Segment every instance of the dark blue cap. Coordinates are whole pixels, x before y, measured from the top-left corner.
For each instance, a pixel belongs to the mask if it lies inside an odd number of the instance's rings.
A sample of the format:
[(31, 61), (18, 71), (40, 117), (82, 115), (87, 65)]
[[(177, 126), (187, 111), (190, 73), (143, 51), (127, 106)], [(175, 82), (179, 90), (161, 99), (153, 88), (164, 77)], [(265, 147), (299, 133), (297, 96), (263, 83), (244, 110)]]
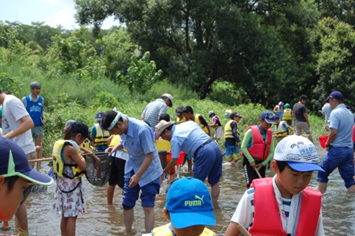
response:
[(89, 133), (89, 129), (87, 125), (85, 123), (81, 122), (73, 122), (71, 125), (71, 132), (75, 133), (79, 133), (83, 135), (85, 137), (91, 141), (93, 141), (93, 139), (90, 135)]
[(101, 121), (104, 115), (104, 112), (98, 112), (96, 116), (96, 120), (95, 118), (96, 121)]
[(36, 184), (45, 185), (49, 185), (53, 183), (53, 179), (48, 176), (37, 171), (31, 168), (28, 162), (27, 156), (23, 150), (13, 141), (3, 137), (0, 137), (0, 175), (6, 178), (8, 177), (17, 176), (21, 177), (27, 180)]
[(326, 102), (328, 102), (330, 98), (338, 99), (342, 101), (343, 101), (344, 98), (341, 92), (337, 91), (334, 91), (330, 93), (330, 94), (325, 101)]
[(274, 124), (276, 119), (279, 117), (270, 111), (265, 111), (261, 114), (260, 118), (264, 120), (268, 123), (270, 124)]

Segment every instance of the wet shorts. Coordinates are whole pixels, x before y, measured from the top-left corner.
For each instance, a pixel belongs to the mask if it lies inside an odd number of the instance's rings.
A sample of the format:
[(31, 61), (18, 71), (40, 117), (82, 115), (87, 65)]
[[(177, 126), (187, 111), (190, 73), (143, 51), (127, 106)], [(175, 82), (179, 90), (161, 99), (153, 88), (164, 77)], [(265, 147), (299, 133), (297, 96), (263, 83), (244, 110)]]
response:
[(142, 203), (142, 207), (154, 207), (155, 198), (157, 193), (159, 193), (160, 185), (161, 182), (160, 177), (146, 185), (142, 187), (139, 186), (139, 184), (132, 188), (128, 187), (130, 179), (134, 174), (133, 169), (132, 171), (124, 175), (124, 192), (123, 196), (122, 205), (124, 205), (128, 207), (134, 207), (137, 200), (138, 200), (139, 196), (139, 192), (142, 191), (140, 195), (140, 198)]
[(116, 184), (121, 188), (125, 187), (124, 186), (124, 171), (126, 161), (122, 159), (114, 157), (115, 156), (111, 156), (109, 157), (110, 165), (110, 170), (109, 181), (109, 185), (116, 185)]
[(203, 182), (208, 176), (208, 181), (212, 187), (215, 183), (218, 183), (222, 175), (222, 154), (220, 148), (216, 142), (210, 142), (199, 149), (195, 154), (194, 158), (193, 177), (199, 179)]
[(353, 162), (354, 156), (352, 148), (336, 147), (331, 147), (328, 152), (325, 156), (320, 166), (326, 171), (324, 172), (318, 171), (318, 181), (326, 183), (328, 182), (328, 177), (334, 170), (334, 169), (338, 167), (339, 172), (345, 183), (346, 188), (348, 188), (355, 184), (355, 182), (353, 178), (354, 174), (354, 160)]
[(225, 156), (228, 157), (233, 156), (231, 155), (236, 154), (240, 153), (239, 148), (238, 150), (238, 146), (225, 146)]
[(32, 136), (36, 144), (38, 140), (38, 136), (39, 137), (42, 143), (43, 131), (43, 127), (41, 126), (34, 126), (31, 130)]

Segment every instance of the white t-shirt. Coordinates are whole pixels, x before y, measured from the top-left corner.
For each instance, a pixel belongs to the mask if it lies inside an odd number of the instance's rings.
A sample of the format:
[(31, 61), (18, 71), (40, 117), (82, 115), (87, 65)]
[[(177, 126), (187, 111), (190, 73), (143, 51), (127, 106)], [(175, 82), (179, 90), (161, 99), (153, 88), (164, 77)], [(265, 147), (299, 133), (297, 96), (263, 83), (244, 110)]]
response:
[[(2, 127), (4, 136), (5, 135), (10, 132), (16, 129), (21, 123), (20, 119), (24, 117), (29, 115), (25, 108), (23, 104), (19, 99), (14, 96), (10, 95), (6, 95), (2, 107), (3, 105)], [(22, 148), (26, 154), (32, 153), (36, 151), (32, 136), (30, 128), (24, 133), (11, 139)]]
[[(231, 222), (235, 222), (243, 226), (247, 229), (252, 225), (254, 219), (253, 214), (254, 216), (254, 193), (255, 191), (252, 187), (245, 192), (240, 201), (232, 217)], [(292, 199), (288, 199), (282, 198), (280, 193), (275, 182), (276, 174), (273, 179), (273, 186), (275, 195), (279, 196), (279, 199), (282, 199), (282, 208), (284, 211), (287, 218), (282, 223), (284, 229), (288, 235), (292, 235), (292, 231), (294, 230), (295, 215), (294, 215), (297, 211), (296, 207), (298, 204), (300, 194), (293, 195)], [(318, 222), (315, 236), (324, 236), (324, 234), (322, 214), (321, 211)]]

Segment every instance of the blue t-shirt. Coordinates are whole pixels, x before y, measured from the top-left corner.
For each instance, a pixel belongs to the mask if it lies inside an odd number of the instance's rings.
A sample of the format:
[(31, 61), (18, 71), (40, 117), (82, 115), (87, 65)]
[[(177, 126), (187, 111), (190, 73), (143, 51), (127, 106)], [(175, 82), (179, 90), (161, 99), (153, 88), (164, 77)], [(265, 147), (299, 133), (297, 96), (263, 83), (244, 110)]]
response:
[(125, 173), (129, 173), (132, 169), (136, 174), (143, 162), (147, 154), (153, 152), (153, 159), (150, 165), (141, 178), (139, 182), (140, 188), (147, 184), (157, 179), (162, 175), (163, 171), (158, 154), (153, 136), (153, 132), (151, 128), (144, 122), (140, 120), (133, 118), (128, 118), (128, 129), (127, 133), (122, 133), (120, 141), (129, 154), (129, 158), (126, 163), (125, 169)]
[(201, 129), (200, 125), (193, 121), (188, 121), (172, 127), (172, 135), (171, 142), (172, 158), (179, 158), (180, 151), (193, 155), (197, 149), (204, 143), (212, 139)]
[(344, 104), (341, 104), (334, 108), (330, 114), (329, 123), (329, 128), (331, 129), (335, 129), (338, 131), (335, 140), (330, 144), (334, 147), (347, 147), (351, 148), (353, 147), (352, 138), (352, 129), (354, 125), (354, 121), (352, 113), (348, 110)]

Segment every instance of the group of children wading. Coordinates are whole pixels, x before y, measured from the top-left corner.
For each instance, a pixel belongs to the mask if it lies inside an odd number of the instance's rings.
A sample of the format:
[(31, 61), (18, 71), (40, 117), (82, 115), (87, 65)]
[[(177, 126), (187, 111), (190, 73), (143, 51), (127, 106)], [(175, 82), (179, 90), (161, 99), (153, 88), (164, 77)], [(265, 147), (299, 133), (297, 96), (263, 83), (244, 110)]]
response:
[[(179, 120), (175, 123), (162, 118), (166, 111), (167, 106), (172, 106), (173, 97), (169, 94), (163, 94), (160, 98), (148, 104), (142, 115), (142, 120), (135, 119), (115, 110), (97, 114), (96, 121), (99, 123), (92, 128), (96, 130), (90, 134), (88, 126), (83, 122), (69, 121), (64, 129), (64, 138), (55, 142), (53, 149), (53, 164), (56, 186), (53, 208), (62, 214), (60, 227), (62, 235), (75, 235), (77, 217), (87, 211), (82, 178), (87, 166), (84, 156), (92, 153), (82, 145), (87, 138), (90, 144), (112, 156), (110, 162), (112, 167), (108, 190), (108, 203), (112, 203), (113, 192), (116, 184), (124, 190), (122, 203), (124, 224), (127, 233), (132, 231), (135, 204), (140, 197), (144, 213), (144, 229), (147, 235), (169, 236), (202, 235), (218, 235), (205, 227), (217, 224), (212, 205), (217, 202), (220, 194), (220, 179), (222, 175), (222, 153), (217, 143), (210, 137), (210, 126), (216, 128), (215, 139), (220, 139), (224, 133), (226, 160), (235, 165), (238, 160), (242, 160), (247, 190), (241, 198), (224, 235), (290, 235), (324, 235), (323, 223), (321, 211), (321, 193), (308, 187), (313, 171), (325, 172), (318, 164), (319, 159), (315, 146), (309, 139), (295, 135), (283, 135), (275, 148), (271, 124), (279, 125), (280, 117), (271, 111), (262, 112), (257, 125), (248, 126), (242, 140), (240, 140), (239, 120), (244, 117), (237, 112), (229, 112), (230, 119), (223, 129), (219, 118), (212, 110), (208, 113), (214, 122), (209, 126), (199, 113), (194, 115), (192, 107), (178, 107), (176, 111)], [(8, 221), (14, 213), (5, 209), (4, 202), (14, 190), (9, 187), (9, 177), (16, 176), (37, 184), (50, 184), (52, 180), (39, 176), (38, 181), (33, 177), (22, 149), (8, 139), (0, 137), (0, 220)], [(165, 174), (169, 174), (174, 169), (181, 152), (193, 160), (193, 178), (189, 177), (171, 181), (166, 200), (164, 212), (169, 223), (154, 229), (155, 218), (154, 213), (155, 199)], [(170, 142), (171, 150), (171, 161), (162, 167), (156, 144), (156, 140), (165, 140)], [(273, 178), (265, 178), (266, 167), (269, 163), (276, 174)], [(110, 135), (114, 135), (109, 140), (115, 139), (114, 144), (107, 144), (102, 140), (107, 139)], [(100, 159), (93, 155), (96, 167), (100, 168)], [(211, 188), (211, 194), (204, 182), (206, 178)], [(121, 151), (128, 155), (111, 155)], [(116, 162), (116, 158), (124, 161)], [(20, 169), (19, 165), (27, 165)]]

